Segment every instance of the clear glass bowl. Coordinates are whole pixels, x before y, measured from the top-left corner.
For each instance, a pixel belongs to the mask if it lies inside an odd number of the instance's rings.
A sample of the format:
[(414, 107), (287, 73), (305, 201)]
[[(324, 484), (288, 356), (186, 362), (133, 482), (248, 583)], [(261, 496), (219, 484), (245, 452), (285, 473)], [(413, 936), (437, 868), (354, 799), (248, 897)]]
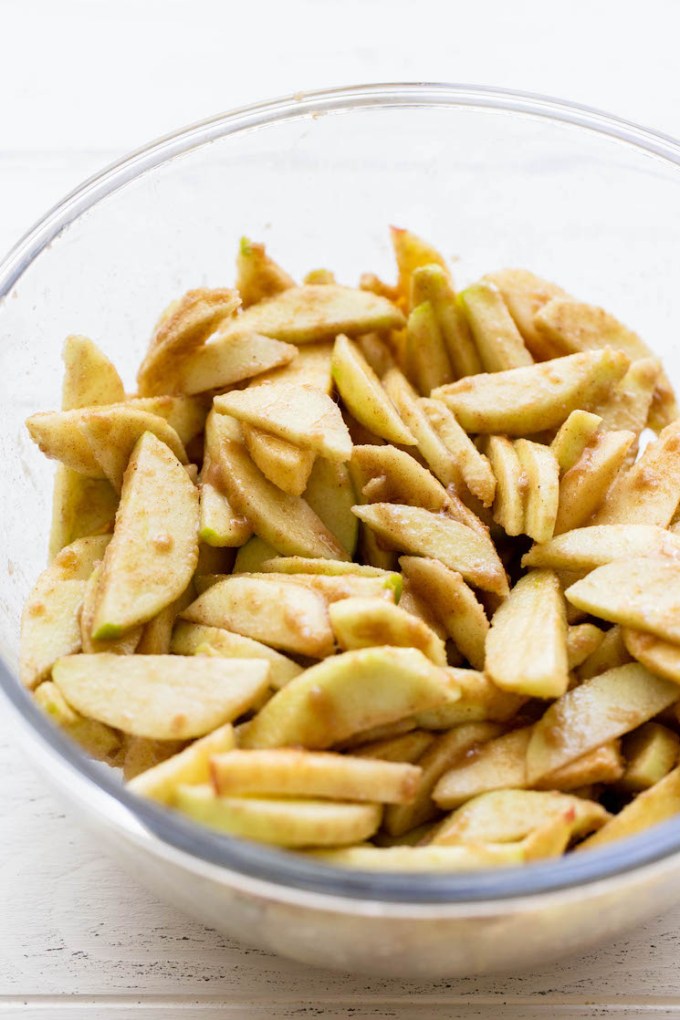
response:
[(450, 875), (379, 874), (340, 871), (279, 851), (212, 833), (127, 794), (107, 771), (89, 761), (37, 711), (15, 679), (21, 604), (45, 562), (53, 468), (29, 441), (22, 422), (30, 412), (59, 406), (61, 342), (70, 331), (88, 334), (112, 357), (130, 386), (158, 311), (187, 288), (229, 284), (239, 236), (263, 240), (286, 267), (299, 276), (312, 267), (332, 266), (341, 281), (355, 282), (364, 269), (393, 276), (387, 224), (408, 225), (456, 260), (459, 283), (505, 265), (527, 266), (592, 302), (603, 304), (647, 338), (679, 384), (680, 298), (680, 145), (676, 141), (588, 109), (533, 96), (467, 86), (413, 84), (365, 86), (306, 94), (225, 114), (160, 140), (87, 182), (55, 208), (14, 248), (0, 268), (0, 445), (3, 474), (0, 547), (6, 570), (0, 598), (0, 683), (33, 761), (141, 878), (213, 926), (296, 958), (356, 970), (408, 976), (466, 973), (520, 966), (586, 946), (680, 897), (680, 819), (605, 849), (521, 869)]

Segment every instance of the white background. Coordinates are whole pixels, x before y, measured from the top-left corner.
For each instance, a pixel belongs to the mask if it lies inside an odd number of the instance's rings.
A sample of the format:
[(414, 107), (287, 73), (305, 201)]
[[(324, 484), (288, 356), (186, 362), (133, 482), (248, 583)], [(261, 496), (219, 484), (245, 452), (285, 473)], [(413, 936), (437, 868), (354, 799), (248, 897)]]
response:
[[(597, 106), (676, 136), (680, 135), (680, 4), (675, 0), (571, 0), (558, 5), (539, 0), (486, 0), (478, 3), (428, 0), (250, 0), (0, 0), (0, 250), (5, 250), (48, 207), (82, 179), (125, 152), (183, 124), (240, 104), (306, 89), (364, 81), (435, 80), (489, 84), (541, 92)], [(0, 717), (0, 1017), (108, 1018), (299, 1017), (502, 1017), (680, 1016), (680, 978), (676, 964), (680, 911), (653, 922), (616, 945), (540, 972), (501, 979), (442, 982), (426, 987), (358, 979), (312, 971), (230, 943), (169, 910), (123, 875), (60, 809), (12, 747), (9, 729)]]

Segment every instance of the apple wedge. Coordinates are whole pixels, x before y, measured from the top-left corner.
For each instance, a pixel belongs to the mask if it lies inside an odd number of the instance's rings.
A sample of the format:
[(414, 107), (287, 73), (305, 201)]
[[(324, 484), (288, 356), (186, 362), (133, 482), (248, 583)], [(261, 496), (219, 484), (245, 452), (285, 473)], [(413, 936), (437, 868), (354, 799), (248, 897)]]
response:
[(627, 652), (637, 661), (655, 675), (662, 677), (680, 684), (680, 645), (666, 641), (652, 634), (624, 626), (620, 631), (621, 638)]
[(482, 363), (465, 315), (454, 291), (448, 272), (442, 266), (430, 263), (419, 267), (414, 270), (412, 278), (412, 303), (414, 307), (427, 301), (431, 306), (449, 356), (454, 376), (460, 378), (470, 375), (474, 375), (483, 371)]
[(359, 842), (370, 837), (379, 827), (382, 812), (378, 805), (371, 804), (300, 799), (272, 799), (249, 797), (218, 797), (208, 785), (178, 787), (176, 798), (176, 807), (197, 822), (230, 835), (288, 848), (297, 848), (319, 846), (339, 846)]
[(466, 378), (433, 391), (432, 396), (443, 401), (454, 413), (465, 430), (472, 433), (499, 433), (516, 437), (559, 427), (572, 411), (580, 407), (590, 409), (608, 396), (612, 386), (622, 378), (628, 368), (629, 360), (622, 352), (607, 348), (560, 358), (534, 365)]
[(187, 464), (188, 460), (184, 447), (175, 431), (163, 418), (145, 411), (124, 405), (91, 411), (84, 415), (79, 427), (86, 437), (96, 461), (117, 492), (121, 492), (124, 474), (136, 443), (144, 433), (151, 433), (170, 450), (181, 464)]
[[(578, 409), (571, 412), (557, 432), (551, 444), (551, 448), (557, 460), (561, 473), (568, 471), (580, 458), (586, 448), (594, 438), (603, 421), (601, 415)], [(620, 381), (617, 386), (623, 385)]]
[(407, 323), (405, 350), (405, 362), (407, 374), (420, 394), (428, 396), (433, 388), (452, 382), (453, 374), (445, 343), (432, 305), (428, 300), (412, 308)]
[(305, 492), (316, 455), (313, 450), (304, 449), (261, 429), (243, 423), (241, 428), (246, 447), (252, 459), (268, 480), (285, 492), (295, 496), (300, 496)]
[(237, 272), (236, 287), (242, 302), (242, 307), (246, 308), (296, 285), (291, 276), (268, 255), (264, 244), (254, 242), (243, 236), (240, 242), (236, 263)]
[(359, 757), (375, 758), (388, 761), (415, 763), (423, 753), (435, 740), (435, 736), (423, 730), (414, 730), (394, 737), (357, 744), (352, 743), (352, 755)]
[(454, 808), (478, 795), (495, 790), (521, 789), (527, 786), (527, 779), (525, 759), (532, 732), (530, 725), (484, 742), (475, 755), (462, 759), (442, 775), (435, 787), (432, 796), (435, 803), (442, 809)]
[(301, 585), (280, 582), (271, 578), (253, 578), (241, 575), (236, 575), (217, 582), (181, 613), (182, 619), (209, 627), (224, 628), (282, 650), (318, 658), (333, 654), (333, 638), (325, 601), (320, 594)]
[(526, 269), (508, 268), (486, 274), (482, 279), (498, 288), (509, 311), (522, 336), (527, 347), (537, 361), (543, 361), (554, 357), (555, 353), (546, 337), (537, 329), (534, 318), (538, 311), (554, 297), (568, 297), (565, 291), (557, 285), (541, 278)]
[(529, 697), (558, 698), (567, 690), (569, 681), (567, 651), (567, 630), (565, 602), (556, 575), (548, 570), (532, 570), (520, 578), (505, 601), (494, 614), (486, 642), (485, 674), (501, 689)]
[(150, 342), (148, 351), (138, 371), (137, 379), (140, 396), (150, 396), (172, 392), (176, 368), (185, 356), (206, 342), (211, 335), (224, 321), (233, 317), (240, 304), (239, 295), (235, 290), (202, 288), (188, 292), (168, 307), (161, 317)]
[(636, 662), (606, 671), (569, 691), (551, 705), (533, 728), (526, 755), (527, 778), (531, 785), (585, 754), (589, 751), (636, 728), (678, 700), (679, 692), (677, 684), (654, 676)]
[(339, 408), (330, 397), (313, 387), (280, 382), (239, 391), (235, 390), (218, 396), (213, 400), (216, 412), (229, 414), (239, 420), (324, 457), (341, 462), (349, 460), (352, 450), (352, 442)]
[(411, 300), (413, 275), (419, 268), (427, 266), (435, 266), (439, 268), (448, 280), (450, 273), (446, 262), (442, 255), (428, 242), (409, 230), (391, 225), (390, 230), (390, 237), (397, 264), (398, 274), (397, 289), (403, 303), (406, 307)]
[(504, 595), (508, 592), (507, 578), (503, 566), (491, 541), (471, 529), (453, 520), (417, 507), (381, 503), (354, 507), (354, 512), (382, 540), (400, 551), (440, 560), (445, 566), (457, 571), (470, 583), (485, 590)]
[(656, 556), (616, 560), (597, 568), (586, 577), (572, 585), (564, 593), (571, 604), (602, 619), (653, 634), (665, 641), (680, 643), (680, 559)]
[(358, 445), (353, 448), (350, 471), (358, 494), (370, 502), (397, 502), (401, 504), (421, 507), (435, 512), (448, 508), (450, 497), (443, 485), (431, 473), (409, 454), (393, 446)]
[(516, 715), (527, 699), (512, 693), (503, 691), (481, 672), (472, 669), (450, 667), (449, 671), (460, 691), (460, 697), (456, 702), (443, 705), (437, 708), (418, 713), (414, 718), (417, 725), (432, 730), (446, 730), (470, 722), (506, 722)]
[(534, 545), (522, 559), (523, 567), (544, 567), (580, 572), (586, 572), (619, 559), (628, 560), (646, 556), (666, 556), (680, 562), (680, 537), (658, 526), (631, 523), (625, 524), (596, 525), (576, 529), (557, 536), (545, 543)]
[(185, 749), (143, 772), (128, 782), (128, 789), (135, 793), (168, 805), (174, 805), (177, 790), (180, 785), (191, 785), (204, 784), (210, 782), (210, 761), (213, 755), (221, 754), (232, 750), (236, 743), (234, 730), (230, 722), (197, 740)]
[(304, 500), (322, 523), (335, 538), (349, 558), (355, 553), (358, 538), (359, 525), (352, 511), (352, 507), (356, 501), (356, 494), (348, 466), (339, 462), (317, 457), (312, 467), (304, 494)]
[[(252, 536), (245, 544), (238, 549), (231, 572), (235, 574), (244, 573), (260, 572), (264, 570), (263, 563), (273, 564), (284, 557), (278, 557), (274, 548), (256, 536)], [(228, 573), (231, 571), (217, 569), (216, 573)], [(266, 568), (276, 571), (276, 566)], [(305, 557), (300, 557), (301, 562), (305, 562)]]
[(87, 582), (80, 580), (57, 580), (41, 575), (22, 611), (19, 666), (20, 677), (24, 686), (32, 689), (48, 676), (53, 665), (61, 656), (78, 652), (81, 647), (80, 615)]
[(82, 649), (86, 653), (109, 652), (117, 654), (133, 654), (137, 648), (143, 632), (143, 627), (139, 626), (127, 631), (120, 637), (107, 641), (95, 641), (92, 637), (94, 615), (99, 596), (103, 567), (101, 562), (96, 564), (90, 576), (85, 585), (80, 615), (80, 624)]
[(243, 734), (241, 747), (260, 748), (300, 745), (311, 749), (324, 749), (341, 742), (358, 733), (455, 700), (459, 691), (452, 678), (415, 649), (385, 647), (347, 652), (333, 657), (307, 670), (275, 695), (260, 711)]
[(71, 655), (59, 659), (53, 668), (53, 680), (69, 705), (82, 714), (133, 735), (160, 740), (181, 740), (201, 736), (237, 718), (254, 705), (267, 690), (269, 674), (268, 662), (249, 659), (232, 659), (176, 656), (123, 656), (103, 653), (94, 655)]
[(291, 362), (297, 356), (297, 349), (292, 345), (252, 332), (238, 333), (232, 330), (224, 334), (219, 333), (208, 343), (200, 346), (184, 355), (173, 368), (172, 375), (166, 383), (167, 392), (193, 395), (224, 389), (237, 383)]
[(71, 335), (66, 338), (62, 355), (64, 366), (64, 377), (62, 389), (62, 409), (67, 410), (101, 405), (114, 404), (125, 400), (125, 389), (119, 374), (112, 363), (103, 353), (92, 340), (80, 335)]
[(438, 816), (439, 809), (432, 799), (432, 792), (440, 777), (458, 761), (474, 752), (487, 741), (498, 736), (501, 727), (490, 723), (470, 723), (456, 727), (435, 739), (416, 762), (421, 771), (414, 795), (409, 802), (388, 807), (385, 813), (383, 825), (389, 836), (400, 836)]
[(481, 281), (465, 289), (459, 296), (485, 371), (494, 372), (507, 370), (533, 364), (533, 360), (498, 288), (490, 281)]
[(338, 645), (344, 651), (362, 648), (380, 646), (412, 647), (420, 650), (434, 663), (441, 666), (447, 666), (446, 645), (425, 623), (393, 603), (377, 598), (350, 597), (333, 603), (329, 608), (330, 622)]
[(663, 429), (657, 440), (647, 446), (643, 454), (629, 470), (620, 474), (607, 494), (606, 499), (592, 520), (592, 524), (625, 524), (630, 522), (668, 527), (680, 501), (680, 419)]
[(342, 333), (353, 336), (375, 330), (382, 331), (398, 328), (404, 325), (403, 315), (396, 306), (383, 297), (355, 288), (324, 284), (292, 287), (247, 309), (234, 320), (233, 328), (238, 331), (251, 330), (289, 343), (302, 344), (331, 339)]
[(303, 499), (284, 493), (270, 482), (255, 465), (241, 442), (227, 436), (221, 438), (218, 463), (222, 483), (233, 508), (245, 517), (257, 535), (283, 555), (297, 555), (349, 560), (349, 555), (331, 532)]
[(95, 640), (117, 638), (125, 631), (149, 620), (183, 593), (192, 577), (198, 559), (198, 494), (186, 472), (171, 450), (149, 432), (143, 434), (134, 449), (126, 472), (113, 537), (106, 550), (98, 602), (95, 610), (92, 635)]
[(312, 386), (329, 396), (333, 393), (332, 360), (334, 345), (333, 341), (324, 341), (298, 347), (296, 358), (281, 367), (271, 370), (253, 379), (249, 385), (249, 389), (273, 382), (284, 382), (297, 385)]
[(525, 526), (524, 489), (522, 469), (517, 451), (513, 443), (505, 436), (491, 436), (486, 443), (485, 450), (496, 480), (496, 485), (493, 509), (493, 520), (500, 525), (508, 536), (514, 537), (523, 533)]
[(600, 405), (598, 409), (605, 427), (611, 430), (632, 430), (638, 437), (647, 424), (661, 370), (661, 362), (652, 356), (633, 361), (623, 378), (613, 388), (607, 401)]
[(405, 556), (400, 558), (400, 566), (417, 594), (421, 596), (443, 625), (448, 635), (454, 642), (459, 650), (476, 670), (484, 667), (485, 647), (489, 624), (483, 608), (474, 593), (457, 571), (450, 570), (437, 560), (424, 557)]
[(460, 471), (456, 460), (446, 447), (435, 430), (420, 402), (419, 395), (399, 369), (393, 368), (388, 371), (383, 380), (385, 391), (397, 409), (406, 426), (415, 439), (418, 450), (433, 473), (443, 485), (456, 485), (459, 479)]
[(567, 627), (567, 650), (568, 666), (570, 671), (577, 668), (595, 651), (599, 648), (605, 636), (605, 632), (593, 624), (585, 623)]
[(209, 646), (218, 654), (226, 658), (253, 659), (266, 660), (270, 666), (269, 682), (272, 687), (278, 689), (303, 672), (303, 668), (295, 662), (266, 645), (260, 642), (225, 629), (180, 620), (176, 623), (173, 633), (170, 650), (173, 654), (184, 655), (193, 655), (202, 647)]
[(405, 424), (383, 388), (378, 377), (357, 345), (341, 334), (335, 341), (332, 360), (332, 374), (342, 401), (357, 421), (375, 434), (393, 443), (404, 445), (415, 445), (415, 439)]
[(85, 718), (68, 705), (62, 694), (52, 681), (45, 681), (38, 686), (34, 693), (35, 701), (51, 719), (58, 726), (80, 745), (85, 752), (97, 760), (111, 760), (121, 748), (123, 738), (121, 733), (93, 719)]
[(333, 576), (354, 575), (360, 577), (377, 577), (390, 580), (393, 586), (397, 588), (399, 576), (396, 572), (387, 571), (379, 568), (352, 562), (300, 557), (277, 557), (260, 562), (256, 569), (266, 572), (293, 574), (316, 574)]
[(214, 790), (220, 796), (318, 797), (346, 801), (365, 801), (388, 804), (404, 804), (413, 799), (420, 776), (420, 769), (408, 763), (390, 762), (335, 753), (278, 748), (261, 750), (234, 750), (216, 755), (211, 759), (210, 772)]
[(677, 765), (680, 754), (680, 738), (677, 733), (665, 726), (654, 722), (647, 722), (636, 731), (628, 735), (624, 742), (626, 765), (625, 770), (620, 779), (620, 787), (629, 792), (638, 793), (653, 786), (660, 781)]
[(105, 532), (112, 528), (120, 496), (106, 479), (90, 478), (73, 471), (59, 463), (56, 469), (53, 493), (53, 508), (49, 544), (49, 555), (51, 560), (63, 548), (79, 538)]
[(504, 868), (521, 865), (525, 862), (525, 851), (520, 843), (499, 844), (469, 844), (454, 846), (414, 846), (402, 845), (387, 847), (368, 845), (354, 846), (341, 849), (310, 851), (309, 856), (325, 864), (337, 867), (384, 872), (434, 872), (455, 873), (463, 871), (486, 869), (497, 867)]
[(649, 790), (642, 792), (596, 833), (579, 845), (578, 851), (594, 849), (614, 841), (635, 835), (652, 826), (675, 817), (680, 813), (680, 768), (676, 768)]
[(453, 812), (437, 830), (431, 845), (488, 842), (512, 842), (523, 839), (555, 816), (569, 817), (570, 837), (582, 837), (604, 825), (612, 817), (599, 803), (579, 797), (553, 791), (547, 792), (520, 790), (500, 790), (481, 794)]
[(625, 462), (636, 438), (635, 433), (628, 431), (603, 431), (597, 433), (584, 450), (577, 462), (563, 474), (559, 486), (559, 505), (554, 526), (554, 534), (559, 535), (585, 525), (602, 504)]
[(457, 483), (457, 487), (467, 487), (472, 494), (481, 501), (483, 506), (488, 507), (492, 505), (496, 488), (496, 480), (488, 458), (481, 453), (458, 423), (454, 415), (442, 402), (423, 398), (419, 403), (442, 442), (459, 466), (460, 478)]
[(559, 476), (559, 467), (556, 457), (549, 447), (524, 439), (517, 439), (514, 444), (525, 483), (523, 532), (539, 543), (548, 541), (554, 533), (559, 507), (561, 490)]

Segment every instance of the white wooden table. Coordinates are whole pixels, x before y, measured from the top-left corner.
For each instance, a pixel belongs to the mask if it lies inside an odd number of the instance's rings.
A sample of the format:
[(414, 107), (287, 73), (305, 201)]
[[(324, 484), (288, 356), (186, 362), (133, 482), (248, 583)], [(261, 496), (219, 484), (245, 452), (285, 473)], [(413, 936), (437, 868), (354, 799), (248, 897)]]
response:
[[(127, 150), (177, 126), (231, 106), (303, 88), (368, 80), (453, 80), (494, 84), (549, 93), (596, 105), (676, 135), (680, 134), (680, 75), (677, 54), (680, 8), (676, 0), (647, 0), (643, 7), (631, 0), (573, 0), (557, 8), (536, 0), (493, 0), (467, 5), (448, 0), (327, 0), (263, 0), (250, 6), (213, 0), (0, 0), (0, 84), (0, 249), (6, 249), (41, 212), (84, 177)], [(13, 746), (7, 723), (0, 715), (0, 1017), (106, 1020), (112, 1017), (191, 1020), (218, 1015), (252, 1020), (295, 1017), (503, 1018), (680, 1016), (680, 909), (600, 951), (528, 974), (421, 985), (357, 978), (311, 970), (229, 942), (163, 905), (118, 869), (51, 797)]]

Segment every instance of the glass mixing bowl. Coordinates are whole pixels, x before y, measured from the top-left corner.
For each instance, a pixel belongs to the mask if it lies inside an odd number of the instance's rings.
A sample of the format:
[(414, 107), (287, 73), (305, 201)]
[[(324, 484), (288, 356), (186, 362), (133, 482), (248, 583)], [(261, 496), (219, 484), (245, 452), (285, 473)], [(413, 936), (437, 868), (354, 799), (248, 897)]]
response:
[(680, 145), (676, 141), (588, 109), (538, 97), (467, 86), (414, 84), (364, 86), (302, 95), (221, 115), (154, 143), (90, 180), (54, 209), (13, 249), (0, 268), (1, 553), (4, 571), (0, 611), (0, 683), (29, 758), (81, 817), (141, 880), (209, 925), (295, 959), (354, 971), (416, 977), (467, 974), (529, 966), (589, 946), (680, 898), (680, 819), (607, 848), (521, 869), (446, 875), (381, 874), (341, 871), (272, 849), (212, 833), (128, 794), (112, 774), (86, 758), (36, 710), (16, 679), (18, 624), (22, 603), (45, 562), (53, 467), (32, 445), (22, 423), (29, 413), (59, 406), (62, 340), (70, 331), (90, 335), (113, 359), (130, 385), (158, 311), (187, 288), (229, 284), (238, 240), (242, 233), (266, 242), (274, 256), (298, 276), (311, 267), (332, 266), (341, 281), (355, 282), (363, 270), (393, 275), (386, 225), (396, 222), (422, 234), (460, 263), (455, 272), (461, 284), (494, 267), (527, 266), (587, 300), (602, 304), (645, 337), (680, 383)]

